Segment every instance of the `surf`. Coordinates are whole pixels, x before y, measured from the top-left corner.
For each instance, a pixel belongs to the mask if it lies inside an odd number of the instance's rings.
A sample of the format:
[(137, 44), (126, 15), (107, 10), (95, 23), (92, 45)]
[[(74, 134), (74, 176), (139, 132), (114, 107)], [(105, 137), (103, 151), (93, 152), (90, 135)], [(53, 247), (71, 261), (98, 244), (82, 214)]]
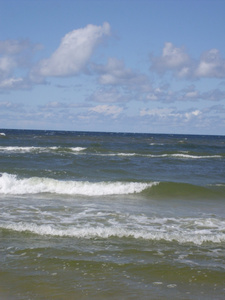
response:
[(7, 233), (7, 231), (11, 231), (24, 234), (55, 237), (71, 237), (81, 239), (97, 239), (95, 238), (106, 239), (116, 238), (123, 239), (129, 239), (168, 242), (172, 243), (176, 242), (180, 244), (189, 244), (202, 245), (206, 243), (220, 244), (225, 242), (225, 233), (220, 229), (224, 227), (224, 221), (216, 219), (210, 218), (205, 219), (201, 218), (197, 219), (193, 218), (167, 218), (147, 219), (147, 224), (143, 224), (136, 221), (130, 229), (129, 217), (128, 219), (116, 225), (106, 226), (102, 224), (95, 223), (94, 219), (88, 220), (85, 226), (71, 224), (67, 224), (67, 226), (48, 224), (39, 224), (23, 222), (13, 223), (0, 223), (0, 229)]

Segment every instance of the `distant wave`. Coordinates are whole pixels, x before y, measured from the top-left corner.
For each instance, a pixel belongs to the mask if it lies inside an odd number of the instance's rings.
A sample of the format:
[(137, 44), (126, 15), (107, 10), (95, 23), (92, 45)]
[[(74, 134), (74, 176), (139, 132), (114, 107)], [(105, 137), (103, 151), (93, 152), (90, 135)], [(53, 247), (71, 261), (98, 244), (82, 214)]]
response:
[(58, 146), (48, 147), (33, 147), (35, 146), (30, 147), (26, 146), (26, 147), (15, 146), (11, 146), (3, 147), (5, 146), (0, 146), (0, 152), (5, 152), (24, 153), (33, 153), (52, 152), (79, 152), (84, 150), (87, 148), (81, 147), (62, 147)]
[(43, 224), (39, 225), (34, 223), (21, 222), (15, 223), (0, 223), (0, 229), (5, 230), (12, 230), (16, 232), (27, 233), (41, 235), (58, 236), (82, 238), (101, 238), (106, 239), (114, 237), (121, 238), (128, 238), (149, 240), (158, 241), (174, 242), (175, 241), (182, 244), (187, 243), (192, 243), (199, 245), (206, 243), (225, 243), (225, 233), (220, 229), (225, 227), (225, 221), (212, 218), (203, 219), (203, 218), (196, 219), (192, 218), (168, 218), (156, 219), (152, 218), (147, 225), (133, 223), (132, 229), (127, 222), (115, 225), (107, 226), (94, 225), (94, 220), (91, 221), (92, 225), (87, 223), (85, 227), (79, 225), (69, 224), (65, 227), (59, 225), (47, 224)]
[(14, 175), (6, 173), (2, 173), (0, 179), (0, 194), (9, 194), (14, 195), (45, 193), (52, 193), (70, 195), (80, 195), (93, 196), (127, 194), (139, 193), (146, 189), (151, 187), (158, 183), (154, 182), (150, 183), (132, 182), (99, 182), (77, 181), (65, 181), (48, 178), (34, 177), (21, 179)]
[(86, 154), (85, 150), (88, 150), (87, 154), (95, 156), (102, 156), (111, 157), (115, 156), (128, 157), (134, 156), (154, 158), (164, 158), (187, 159), (203, 159), (220, 158), (224, 157), (221, 155), (206, 155), (182, 153), (164, 153), (158, 154), (144, 153), (140, 153), (118, 152), (106, 153), (98, 152), (98, 150), (91, 152), (91, 150), (86, 148), (87, 147), (62, 147), (58, 146), (46, 147), (37, 147), (33, 146), (29, 147), (28, 146), (24, 147), (20, 146), (0, 146), (0, 152), (7, 153), (42, 153), (46, 152), (59, 153), (63, 153)]
[(97, 153), (93, 155), (100, 156), (122, 156), (126, 157), (133, 156), (147, 157), (154, 158), (169, 158), (188, 159), (199, 159), (218, 158), (222, 158), (222, 155), (195, 155), (178, 153), (170, 154), (166, 153), (162, 154), (151, 154), (133, 153), (107, 153), (103, 154), (101, 153)]
[(223, 156), (219, 155), (198, 155), (182, 154), (179, 153), (175, 154), (165, 154), (161, 156), (168, 157), (182, 158), (186, 159), (184, 158), (191, 159), (198, 159), (213, 158), (219, 158)]

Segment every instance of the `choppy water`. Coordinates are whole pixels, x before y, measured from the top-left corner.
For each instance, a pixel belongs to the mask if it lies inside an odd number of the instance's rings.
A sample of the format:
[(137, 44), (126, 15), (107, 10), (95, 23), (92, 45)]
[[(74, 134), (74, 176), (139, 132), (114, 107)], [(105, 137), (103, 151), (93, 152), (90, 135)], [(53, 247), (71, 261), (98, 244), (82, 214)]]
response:
[(0, 131), (0, 299), (224, 299), (225, 293), (225, 136), (200, 136), (72, 132), (5, 130)]

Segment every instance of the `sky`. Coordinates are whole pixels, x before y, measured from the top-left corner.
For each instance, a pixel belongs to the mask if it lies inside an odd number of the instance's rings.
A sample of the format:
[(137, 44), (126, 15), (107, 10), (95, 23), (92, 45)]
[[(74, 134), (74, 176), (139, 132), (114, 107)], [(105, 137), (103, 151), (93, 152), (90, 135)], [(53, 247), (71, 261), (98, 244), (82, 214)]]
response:
[(184, 134), (204, 134), (225, 135), (225, 0), (45, 0), (0, 0), (0, 128), (19, 129), (126, 132)]

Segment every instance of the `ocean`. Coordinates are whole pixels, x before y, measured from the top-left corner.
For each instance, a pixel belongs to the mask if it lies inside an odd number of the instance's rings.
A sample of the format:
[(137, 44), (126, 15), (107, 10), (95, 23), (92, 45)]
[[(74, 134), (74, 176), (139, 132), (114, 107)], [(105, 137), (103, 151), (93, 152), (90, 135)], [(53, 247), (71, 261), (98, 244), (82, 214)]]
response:
[(146, 134), (54, 131), (8, 130), (1, 129), (0, 134), (0, 299), (94, 299), (98, 300), (105, 299), (225, 299), (225, 136)]

